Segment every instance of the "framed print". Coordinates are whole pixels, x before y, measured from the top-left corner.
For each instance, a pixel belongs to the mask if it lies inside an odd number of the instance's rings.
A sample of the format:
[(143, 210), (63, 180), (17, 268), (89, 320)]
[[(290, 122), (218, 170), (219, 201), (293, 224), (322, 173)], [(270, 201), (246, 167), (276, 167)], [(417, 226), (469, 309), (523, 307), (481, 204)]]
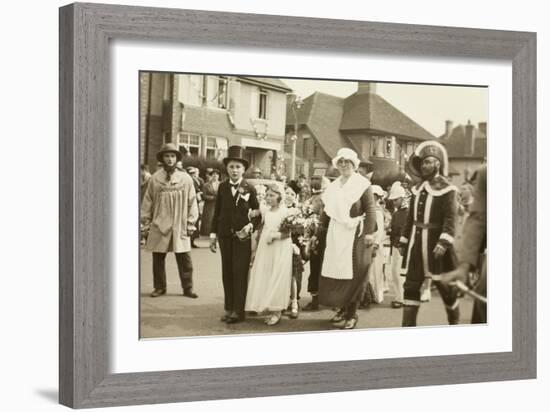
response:
[[(536, 37), (534, 33), (440, 27), (76, 3), (60, 8), (60, 403), (75, 408), (205, 400), (536, 378), (536, 155)], [(385, 200), (408, 197), (395, 193), (411, 189), (411, 210), (439, 209), (444, 195), (460, 196), (464, 210), (471, 212), (464, 170), (487, 169), (486, 243), (487, 291), (443, 287), (443, 277), (453, 269), (422, 255), (425, 246), (445, 257), (455, 247), (455, 233), (432, 221), (428, 210), (411, 219), (410, 235), (384, 243), (383, 235), (373, 253), (376, 229), (384, 233), (384, 213), (376, 225), (366, 216), (374, 211), (397, 206)], [(322, 295), (356, 279), (356, 246), (370, 251), (364, 267), (373, 268), (372, 260), (389, 273), (391, 253), (383, 261), (384, 250), (399, 250), (423, 270), (417, 288), (413, 271), (405, 263), (403, 300), (383, 290), (399, 282), (374, 273), (355, 282), (363, 297), (370, 284), (374, 303), (369, 310), (352, 306), (366, 301)], [(305, 283), (311, 273), (311, 257), (326, 232), (319, 289)], [(349, 256), (350, 278), (328, 277), (327, 256)], [(346, 205), (349, 211), (360, 197), (352, 229), (337, 226), (339, 205), (354, 196)], [(317, 189), (326, 209), (316, 217), (305, 205)], [(474, 302), (486, 302), (487, 316), (475, 325), (469, 325)], [(435, 287), (431, 301), (417, 309), (432, 280)], [(425, 190), (430, 172), (447, 177)], [(226, 268), (243, 273), (245, 293)], [(322, 308), (317, 311), (300, 311), (316, 297)], [(354, 190), (344, 189), (347, 173), (355, 179)], [(327, 321), (341, 314), (342, 320), (342, 331)], [(351, 243), (329, 240), (335, 230)], [(273, 301), (266, 303), (265, 290), (277, 290)], [(271, 289), (264, 284), (267, 273), (278, 286)], [(462, 292), (460, 314), (454, 310)], [(479, 190), (479, 173), (471, 190)], [(511, 236), (492, 236), (496, 229)], [(267, 246), (281, 245), (280, 254)], [(498, 283), (491, 273), (503, 273)], [(294, 271), (299, 269), (301, 289)], [(445, 105), (448, 114), (437, 113)], [(172, 216), (167, 224), (162, 213)]]

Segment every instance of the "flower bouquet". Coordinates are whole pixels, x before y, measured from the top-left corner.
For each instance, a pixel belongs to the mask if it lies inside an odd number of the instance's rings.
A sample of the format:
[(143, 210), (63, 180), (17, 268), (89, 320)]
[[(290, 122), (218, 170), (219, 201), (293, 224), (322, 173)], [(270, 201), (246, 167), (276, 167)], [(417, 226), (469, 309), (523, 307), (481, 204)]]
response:
[(315, 229), (319, 221), (318, 216), (313, 211), (312, 207), (309, 205), (304, 205), (301, 207), (292, 209), (290, 214), (281, 222), (280, 231), (289, 232), (298, 245), (303, 251), (304, 259), (308, 260), (310, 256), (311, 245), (310, 244), (311, 236), (315, 233)]

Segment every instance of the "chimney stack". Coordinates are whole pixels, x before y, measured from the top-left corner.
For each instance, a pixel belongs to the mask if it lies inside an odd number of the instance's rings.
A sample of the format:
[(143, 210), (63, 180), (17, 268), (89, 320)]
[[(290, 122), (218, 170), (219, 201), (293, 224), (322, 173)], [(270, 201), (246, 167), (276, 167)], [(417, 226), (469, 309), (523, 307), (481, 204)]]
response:
[(357, 94), (364, 94), (369, 93), (376, 94), (377, 92), (377, 87), (376, 83), (372, 82), (360, 82), (362, 81), (358, 82), (358, 87)]
[(453, 127), (453, 121), (449, 120), (446, 120), (445, 123), (445, 138), (449, 138), (451, 136)]
[(487, 137), (487, 122), (479, 122), (478, 125), (479, 130)]
[(474, 127), (468, 119), (468, 123), (465, 128), (465, 154), (467, 155), (471, 155), (474, 153), (475, 145), (475, 138)]

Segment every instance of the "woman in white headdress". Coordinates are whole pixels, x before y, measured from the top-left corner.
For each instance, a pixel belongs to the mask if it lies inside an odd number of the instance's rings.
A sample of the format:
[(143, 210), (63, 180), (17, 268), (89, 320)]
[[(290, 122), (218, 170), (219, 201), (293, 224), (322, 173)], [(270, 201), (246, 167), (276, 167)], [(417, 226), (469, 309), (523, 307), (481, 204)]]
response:
[(336, 326), (346, 329), (354, 329), (358, 320), (357, 311), (365, 286), (372, 257), (373, 235), (375, 224), (375, 203), (369, 180), (357, 173), (360, 161), (356, 153), (349, 148), (341, 148), (332, 162), (334, 167), (338, 169), (340, 176), (327, 187), (322, 196), (324, 206), (317, 235), (326, 237), (326, 246), (319, 284), (319, 304), (339, 308), (338, 312), (331, 320)]

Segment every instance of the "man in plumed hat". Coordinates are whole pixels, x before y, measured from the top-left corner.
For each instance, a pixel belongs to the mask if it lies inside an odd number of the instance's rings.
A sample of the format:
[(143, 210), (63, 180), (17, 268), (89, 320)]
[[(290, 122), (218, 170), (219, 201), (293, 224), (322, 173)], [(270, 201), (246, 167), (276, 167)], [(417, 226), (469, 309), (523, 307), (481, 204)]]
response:
[(446, 309), (449, 324), (456, 324), (460, 321), (456, 288), (441, 283), (441, 274), (456, 268), (456, 255), (453, 247), (457, 212), (456, 187), (449, 183), (446, 177), (448, 173), (448, 161), (446, 149), (438, 141), (425, 141), (418, 146), (407, 164), (408, 171), (422, 180), (413, 187), (408, 216), (400, 241), (403, 257), (402, 272), (406, 277), (404, 287), (403, 326), (416, 326), (416, 321), (423, 291), (430, 288), (432, 282), (437, 287)]
[(251, 234), (258, 222), (259, 210), (259, 204), (254, 187), (242, 177), (249, 165), (248, 161), (243, 158), (243, 148), (239, 146), (231, 146), (228, 150), (228, 156), (223, 159), (229, 178), (219, 185), (210, 237), (211, 241), (210, 248), (212, 252), (216, 253), (216, 243), (219, 243), (222, 262), (222, 276), (224, 291), (224, 306), (225, 312), (221, 319), (225, 323), (236, 323), (244, 320), (244, 309), (246, 298), (248, 282), (248, 274), (251, 257)]
[(164, 145), (158, 153), (157, 158), (162, 167), (151, 176), (141, 206), (141, 220), (143, 225), (150, 225), (149, 233), (147, 237), (146, 248), (153, 253), (153, 267), (154, 289), (150, 296), (157, 297), (166, 293), (166, 275), (165, 260), (167, 252), (174, 252), (184, 296), (192, 298), (198, 297), (193, 290), (193, 268), (190, 254), (191, 246), (191, 235), (196, 229), (196, 223), (198, 219), (198, 210), (195, 191), (192, 179), (187, 173), (177, 168), (177, 162), (182, 160), (182, 154), (174, 143), (169, 143)]

